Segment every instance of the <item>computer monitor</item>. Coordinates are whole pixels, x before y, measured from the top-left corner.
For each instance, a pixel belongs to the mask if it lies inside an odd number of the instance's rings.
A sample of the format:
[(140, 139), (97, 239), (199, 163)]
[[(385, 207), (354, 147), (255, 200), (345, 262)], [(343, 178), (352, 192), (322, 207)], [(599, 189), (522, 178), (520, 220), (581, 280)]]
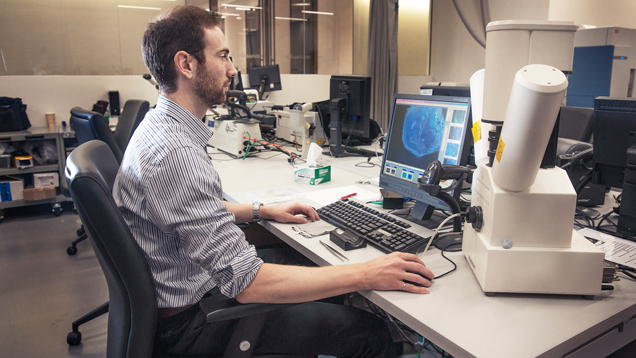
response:
[(447, 96), (470, 97), (470, 88), (461, 86), (442, 86), (424, 85), (420, 87), (420, 94), (423, 95)]
[(257, 89), (259, 95), (259, 99), (263, 99), (264, 92), (268, 92), (282, 90), (279, 67), (278, 64), (274, 65), (248, 68), (247, 71), (249, 78), (250, 88)]
[[(417, 181), (422, 175), (429, 164), (438, 159), (443, 164), (466, 165), (472, 138), (469, 134), (471, 123), (470, 97), (458, 97), (395, 94), (388, 131), (379, 183), (380, 187), (415, 200), (415, 205), (410, 215), (417, 219), (428, 218), (435, 208), (452, 211), (448, 204), (418, 188)], [(451, 194), (458, 201), (461, 186)]]
[(630, 98), (620, 98), (597, 97), (594, 101), (593, 159), (594, 167), (592, 178), (592, 183), (604, 185), (607, 187), (622, 188), (622, 196), (617, 227), (618, 231), (631, 235), (636, 235), (636, 99)]
[(345, 146), (352, 145), (351, 139), (369, 139), (371, 122), (370, 115), (371, 77), (349, 76), (332, 76), (330, 80), (330, 152), (335, 155), (341, 154)]

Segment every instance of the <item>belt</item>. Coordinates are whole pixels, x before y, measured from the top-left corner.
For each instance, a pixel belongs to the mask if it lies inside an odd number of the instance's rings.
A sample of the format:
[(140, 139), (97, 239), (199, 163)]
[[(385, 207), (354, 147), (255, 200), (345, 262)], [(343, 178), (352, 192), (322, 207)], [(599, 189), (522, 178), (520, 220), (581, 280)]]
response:
[(168, 308), (159, 308), (158, 311), (158, 318), (162, 319), (165, 318), (173, 316), (186, 310), (192, 307), (194, 305), (189, 305), (184, 307)]

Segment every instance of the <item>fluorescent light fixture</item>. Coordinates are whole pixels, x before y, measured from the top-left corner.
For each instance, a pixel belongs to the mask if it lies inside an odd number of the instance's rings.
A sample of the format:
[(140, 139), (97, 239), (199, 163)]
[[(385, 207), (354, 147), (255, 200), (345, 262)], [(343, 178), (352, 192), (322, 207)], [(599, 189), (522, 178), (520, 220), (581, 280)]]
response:
[(312, 4), (308, 3), (295, 3), (297, 4), (292, 4), (292, 6), (309, 6)]
[(146, 7), (140, 6), (122, 5), (118, 5), (119, 8), (125, 8), (136, 9), (151, 10), (155, 10), (160, 11), (163, 9), (156, 7)]
[(298, 21), (302, 21), (304, 22), (308, 21), (307, 19), (299, 18), (280, 17), (275, 17), (276, 20), (281, 20)]
[(328, 12), (311, 11), (305, 10), (300, 11), (303, 13), (311, 14), (324, 15), (334, 15), (334, 13)]
[(232, 16), (237, 17), (241, 16), (239, 14), (227, 13), (219, 13), (220, 15), (225, 16)]
[(235, 8), (239, 10), (252, 10), (257, 9), (261, 10), (263, 8), (261, 7), (251, 6), (247, 5), (243, 5), (225, 4), (221, 4), (221, 6), (226, 7), (230, 7)]

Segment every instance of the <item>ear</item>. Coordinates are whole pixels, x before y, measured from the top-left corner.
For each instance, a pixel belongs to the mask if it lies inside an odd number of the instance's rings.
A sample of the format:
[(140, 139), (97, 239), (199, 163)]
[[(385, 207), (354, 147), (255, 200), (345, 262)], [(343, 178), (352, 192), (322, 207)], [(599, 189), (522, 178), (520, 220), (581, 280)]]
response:
[(177, 73), (183, 76), (188, 79), (193, 78), (194, 72), (198, 63), (195, 57), (184, 51), (178, 51), (174, 57), (174, 62), (175, 68)]

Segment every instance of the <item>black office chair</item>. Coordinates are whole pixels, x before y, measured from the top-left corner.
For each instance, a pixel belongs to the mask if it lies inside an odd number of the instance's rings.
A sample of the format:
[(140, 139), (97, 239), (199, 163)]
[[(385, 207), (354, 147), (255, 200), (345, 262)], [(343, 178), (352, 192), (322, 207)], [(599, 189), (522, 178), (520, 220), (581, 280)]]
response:
[[(105, 143), (94, 140), (81, 145), (72, 152), (68, 159), (65, 173), (71, 195), (94, 249), (107, 281), (109, 291), (110, 309), (108, 325), (107, 358), (122, 357), (139, 358), (150, 357), (152, 353), (157, 315), (157, 301), (153, 278), (144, 254), (133, 237), (112, 196), (112, 189), (119, 165), (113, 154)], [(242, 305), (231, 299), (216, 295), (202, 301), (201, 306), (206, 313), (208, 322), (236, 319), (240, 319), (223, 357), (250, 357), (267, 317), (268, 312), (290, 306), (290, 305), (256, 304)]]
[[(100, 140), (108, 144), (108, 147), (115, 157), (118, 165), (120, 164), (122, 159), (125, 148), (121, 148), (105, 120), (103, 116), (99, 113), (86, 110), (79, 107), (75, 107), (71, 111), (70, 123), (74, 130), (79, 143), (81, 144), (95, 139)], [(121, 133), (116, 137), (120, 139), (122, 144), (127, 145), (130, 138), (148, 110), (149, 106), (148, 101), (130, 100), (126, 102), (122, 115), (116, 128), (116, 133), (121, 128)], [(95, 309), (79, 318), (72, 323), (72, 330), (67, 336), (67, 343), (70, 345), (78, 345), (81, 341), (81, 333), (78, 331), (80, 326), (109, 312), (109, 302), (106, 302)], [(77, 244), (87, 238), (83, 224), (77, 231), (78, 238), (71, 243), (67, 250), (67, 254), (74, 255), (77, 253)], [(64, 185), (62, 190), (70, 192), (70, 188)]]
[(149, 109), (149, 102), (141, 100), (127, 100), (125, 103), (115, 130), (114, 135), (115, 141), (123, 153), (126, 149), (131, 137), (138, 126), (145, 116)]
[[(149, 102), (140, 100), (128, 100), (125, 104), (114, 134), (113, 134), (103, 116), (99, 113), (90, 111), (77, 107), (71, 109), (71, 114), (70, 123), (80, 144), (96, 139), (101, 140), (108, 144), (120, 164), (126, 148), (132, 135), (149, 110)], [(77, 252), (77, 244), (83, 241), (87, 238), (82, 226), (77, 231), (78, 238), (71, 243), (67, 250), (67, 255), (75, 255)]]
[(560, 108), (559, 119), (559, 130), (558, 137), (584, 142), (591, 143), (592, 138), (594, 121), (593, 122), (594, 108), (564, 106)]

